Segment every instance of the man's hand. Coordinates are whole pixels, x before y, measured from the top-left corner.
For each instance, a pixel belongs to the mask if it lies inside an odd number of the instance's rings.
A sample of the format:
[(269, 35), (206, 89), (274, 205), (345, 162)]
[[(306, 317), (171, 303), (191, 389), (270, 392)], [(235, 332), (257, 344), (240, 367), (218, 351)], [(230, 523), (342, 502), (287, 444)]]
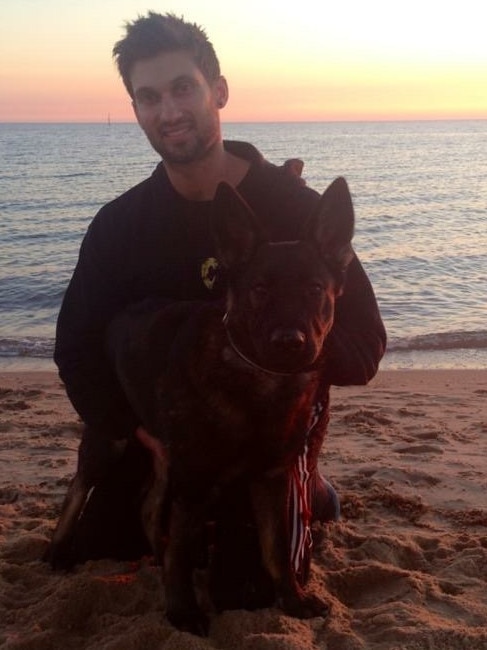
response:
[(283, 167), (285, 171), (298, 178), (299, 178), (301, 184), (304, 186), (306, 185), (306, 181), (302, 177), (302, 172), (304, 167), (304, 163), (302, 160), (295, 158), (289, 159), (284, 162)]

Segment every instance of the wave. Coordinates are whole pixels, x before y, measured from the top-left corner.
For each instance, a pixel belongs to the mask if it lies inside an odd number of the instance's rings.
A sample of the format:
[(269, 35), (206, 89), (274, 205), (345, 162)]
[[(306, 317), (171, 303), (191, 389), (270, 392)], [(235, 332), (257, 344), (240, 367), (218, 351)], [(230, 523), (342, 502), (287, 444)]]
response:
[(487, 331), (454, 331), (450, 332), (433, 333), (402, 338), (392, 338), (388, 344), (388, 351), (441, 351), (463, 349), (483, 349), (487, 348)]
[[(487, 349), (487, 331), (456, 331), (436, 333), (402, 338), (393, 338), (388, 342), (387, 352), (433, 352), (438, 351)], [(0, 357), (11, 357), (52, 358), (54, 347), (54, 339), (29, 336), (18, 338), (0, 338)]]
[(53, 174), (50, 177), (58, 179), (76, 178), (83, 177), (90, 177), (95, 175), (95, 171), (86, 171), (84, 172), (62, 173), (57, 174)]
[(0, 339), (0, 357), (18, 357), (41, 358), (52, 358), (54, 350), (54, 339), (46, 338), (42, 338), (26, 336), (18, 339), (12, 338), (4, 338)]

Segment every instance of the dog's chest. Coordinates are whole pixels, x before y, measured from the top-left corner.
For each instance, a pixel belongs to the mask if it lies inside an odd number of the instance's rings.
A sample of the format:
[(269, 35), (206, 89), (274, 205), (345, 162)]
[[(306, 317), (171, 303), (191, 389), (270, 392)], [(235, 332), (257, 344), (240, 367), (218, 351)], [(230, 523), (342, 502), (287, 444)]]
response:
[(169, 417), (168, 427), (163, 427), (169, 434), (174, 463), (184, 465), (185, 471), (208, 476), (213, 474), (218, 482), (226, 477), (253, 472), (265, 472), (291, 464), (297, 455), (302, 452), (310, 422), (318, 384), (317, 376), (313, 373), (303, 373), (296, 375), (282, 375), (266, 372), (248, 363), (235, 352), (224, 337), (216, 335), (212, 329), (212, 335), (204, 339), (205, 344), (192, 351), (190, 362), (185, 364), (185, 370), (159, 393), (168, 407), (162, 409)]
[[(206, 377), (199, 377), (198, 388), (188, 401), (184, 419), (199, 423), (195, 432), (202, 449), (206, 449), (207, 457), (226, 458), (228, 463), (235, 462), (255, 466), (280, 464), (284, 460), (301, 452), (312, 416), (312, 411), (316, 390), (316, 380), (308, 375), (285, 377), (261, 372), (248, 367), (240, 368), (238, 360), (235, 365), (224, 364)], [(186, 433), (189, 428), (184, 426)]]

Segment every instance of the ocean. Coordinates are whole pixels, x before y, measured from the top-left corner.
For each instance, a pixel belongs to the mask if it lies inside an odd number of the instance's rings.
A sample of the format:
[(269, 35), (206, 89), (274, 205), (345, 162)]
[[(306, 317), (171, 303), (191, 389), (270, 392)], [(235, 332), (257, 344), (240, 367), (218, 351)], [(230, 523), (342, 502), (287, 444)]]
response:
[[(373, 284), (390, 339), (382, 368), (487, 368), (487, 121), (297, 123), (224, 123), (224, 138), (252, 141), (268, 159), (279, 164), (288, 158), (303, 158), (305, 165), (303, 175), (309, 185), (322, 192), (337, 175), (346, 176), (353, 196), (356, 215), (355, 248)], [(102, 205), (149, 175), (159, 160), (136, 124), (0, 124), (0, 369), (53, 369), (52, 354), (56, 319), (64, 292), (76, 262), (79, 247), (89, 222)]]

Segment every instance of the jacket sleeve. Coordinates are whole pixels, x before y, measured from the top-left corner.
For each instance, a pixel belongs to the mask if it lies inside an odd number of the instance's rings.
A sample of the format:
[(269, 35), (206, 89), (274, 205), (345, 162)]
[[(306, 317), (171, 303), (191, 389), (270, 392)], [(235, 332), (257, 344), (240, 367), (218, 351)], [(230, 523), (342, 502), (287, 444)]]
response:
[(102, 435), (112, 439), (125, 437), (136, 429), (137, 421), (122, 392), (107, 360), (105, 348), (105, 333), (107, 325), (123, 305), (122, 292), (123, 275), (120, 276), (120, 262), (110, 247), (101, 248), (96, 233), (98, 227), (95, 219), (88, 230), (81, 246), (78, 262), (64, 297), (57, 324), (54, 358), (59, 370), (60, 377), (65, 384), (67, 395), (84, 423), (94, 428)]
[(334, 324), (326, 343), (326, 383), (339, 386), (348, 385), (362, 385), (368, 383), (375, 375), (386, 348), (386, 334), (372, 286), (358, 258), (355, 256), (348, 269), (343, 294), (336, 300)]

